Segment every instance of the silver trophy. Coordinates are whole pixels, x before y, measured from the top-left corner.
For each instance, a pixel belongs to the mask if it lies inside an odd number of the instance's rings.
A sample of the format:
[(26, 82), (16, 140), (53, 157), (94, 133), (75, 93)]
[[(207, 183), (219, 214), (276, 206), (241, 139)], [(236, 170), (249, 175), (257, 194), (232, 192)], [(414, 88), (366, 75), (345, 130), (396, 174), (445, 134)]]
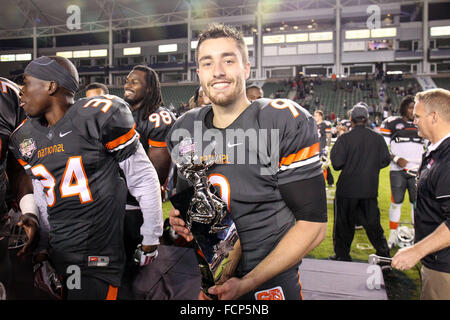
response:
[[(206, 295), (208, 288), (216, 284), (220, 279), (223, 269), (228, 261), (229, 252), (233, 249), (238, 238), (237, 230), (229, 212), (227, 205), (216, 193), (215, 187), (208, 180), (207, 171), (215, 163), (215, 159), (211, 159), (207, 161), (199, 161), (195, 155), (194, 150), (184, 150), (184, 152), (180, 152), (181, 161), (177, 161), (177, 166), (179, 173), (191, 183), (193, 187), (189, 191), (177, 194), (170, 199), (175, 208), (179, 210), (182, 218), (184, 219), (194, 238), (197, 256), (202, 277), (202, 288)], [(185, 203), (189, 204), (187, 208)]]

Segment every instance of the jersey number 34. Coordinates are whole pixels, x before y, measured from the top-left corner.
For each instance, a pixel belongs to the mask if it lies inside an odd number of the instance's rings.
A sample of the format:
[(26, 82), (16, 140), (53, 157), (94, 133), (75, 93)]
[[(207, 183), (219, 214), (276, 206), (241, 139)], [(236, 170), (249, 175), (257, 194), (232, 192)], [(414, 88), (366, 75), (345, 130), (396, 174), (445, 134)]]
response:
[[(82, 162), (82, 156), (75, 156), (68, 159), (60, 185), (60, 190), (61, 198), (64, 198), (74, 196), (78, 196), (82, 204), (83, 204), (93, 201), (92, 196), (89, 188), (88, 181)], [(31, 168), (31, 172), (37, 177), (41, 177), (40, 183), (48, 190), (45, 193), (47, 204), (51, 208), (55, 203), (55, 189), (56, 181), (53, 175), (48, 171), (44, 165), (40, 164)]]

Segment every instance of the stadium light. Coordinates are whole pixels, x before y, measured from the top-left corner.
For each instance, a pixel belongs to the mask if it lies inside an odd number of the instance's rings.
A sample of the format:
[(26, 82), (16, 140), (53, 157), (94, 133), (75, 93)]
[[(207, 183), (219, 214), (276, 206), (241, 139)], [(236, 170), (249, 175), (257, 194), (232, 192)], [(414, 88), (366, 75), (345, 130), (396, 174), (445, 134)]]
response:
[(123, 48), (123, 55), (137, 55), (141, 54), (141, 47), (132, 47), (128, 48)]
[(287, 34), (286, 37), (286, 41), (287, 43), (300, 42), (304, 42), (308, 41), (308, 33), (298, 33), (296, 34)]
[(5, 55), (1, 55), (0, 57), (0, 61), (3, 62), (9, 62), (16, 61), (16, 58), (14, 54), (7, 54)]
[(430, 36), (446, 36), (450, 35), (450, 26), (440, 26), (438, 27), (431, 27), (430, 30)]
[(0, 61), (3, 62), (25, 61), (33, 60), (32, 59), (32, 54), (30, 53), (22, 53), (20, 54), (10, 54), (0, 55)]
[(106, 57), (108, 54), (108, 50), (106, 49), (97, 49), (95, 50), (90, 50), (90, 57)]
[(381, 28), (377, 29), (371, 29), (371, 36), (372, 38), (391, 37), (395, 37), (397, 34), (397, 28)]
[(73, 51), (73, 58), (85, 58), (90, 57), (90, 53), (89, 50), (80, 50), (78, 51)]
[(267, 44), (284, 43), (285, 41), (285, 35), (272, 35), (270, 36), (263, 36), (263, 44)]
[(32, 54), (30, 53), (24, 53), (20, 54), (16, 54), (15, 59), (17, 61), (28, 61), (32, 60)]
[(158, 52), (161, 53), (177, 52), (177, 44), (168, 44), (166, 45), (159, 45), (158, 48)]
[(401, 71), (387, 71), (388, 76), (389, 75), (402, 74), (404, 73)]
[(244, 37), (244, 42), (245, 42), (247, 46), (252, 46), (254, 44), (254, 40), (253, 37)]
[(331, 32), (315, 32), (313, 33), (309, 33), (309, 40), (312, 41), (323, 41), (332, 40), (333, 38), (333, 33)]
[(73, 57), (73, 52), (71, 51), (64, 51), (60, 52), (56, 52), (56, 56), (59, 56), (63, 57), (68, 58), (68, 59)]
[(368, 29), (360, 29), (358, 30), (349, 30), (345, 32), (345, 38), (348, 39), (359, 39), (370, 38), (370, 30)]

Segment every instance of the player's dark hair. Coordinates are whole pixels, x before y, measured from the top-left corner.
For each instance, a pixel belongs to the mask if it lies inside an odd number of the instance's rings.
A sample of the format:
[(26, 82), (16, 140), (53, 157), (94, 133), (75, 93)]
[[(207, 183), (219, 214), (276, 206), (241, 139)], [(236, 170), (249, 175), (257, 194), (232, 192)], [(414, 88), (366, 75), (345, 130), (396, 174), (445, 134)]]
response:
[(206, 40), (210, 39), (227, 38), (231, 38), (235, 40), (241, 53), (244, 65), (248, 62), (248, 50), (244, 40), (243, 34), (239, 30), (232, 26), (221, 24), (216, 23), (209, 25), (206, 31), (201, 33), (199, 37), (195, 53), (195, 59), (198, 66), (198, 57), (199, 49), (202, 43)]
[(158, 75), (153, 69), (147, 66), (143, 65), (136, 65), (132, 71), (136, 70), (145, 72), (146, 76), (145, 78), (147, 87), (151, 89), (144, 95), (143, 101), (141, 105), (141, 109), (143, 109), (142, 116), (142, 120), (145, 120), (151, 114), (159, 107), (163, 105), (163, 100), (161, 91), (161, 87)]
[(85, 91), (96, 89), (101, 89), (105, 94), (109, 94), (109, 90), (106, 85), (101, 83), (95, 82), (93, 82), (86, 86)]
[(399, 109), (399, 112), (401, 116), (406, 116), (408, 107), (411, 102), (415, 103), (415, 99), (413, 96), (409, 95), (406, 95), (401, 101)]

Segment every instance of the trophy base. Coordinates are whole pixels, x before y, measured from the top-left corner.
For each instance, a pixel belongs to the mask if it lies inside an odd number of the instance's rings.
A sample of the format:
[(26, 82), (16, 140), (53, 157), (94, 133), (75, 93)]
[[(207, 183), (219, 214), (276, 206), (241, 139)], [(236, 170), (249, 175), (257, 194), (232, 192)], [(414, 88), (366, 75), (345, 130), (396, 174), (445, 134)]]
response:
[[(234, 249), (234, 245), (239, 239), (235, 225), (228, 211), (221, 222), (226, 228), (218, 232), (211, 232), (212, 224), (206, 224), (193, 221), (191, 225), (190, 230), (194, 238), (194, 248), (198, 262), (202, 277), (202, 289), (205, 294), (212, 299), (218, 299), (218, 297), (207, 292), (209, 288), (215, 285), (219, 280), (221, 276), (223, 268), (226, 264), (228, 260), (229, 252)], [(180, 211), (181, 218), (185, 221), (188, 221), (187, 217), (190, 201), (194, 194), (194, 188), (190, 187), (175, 195), (170, 198), (171, 202), (176, 209)]]

